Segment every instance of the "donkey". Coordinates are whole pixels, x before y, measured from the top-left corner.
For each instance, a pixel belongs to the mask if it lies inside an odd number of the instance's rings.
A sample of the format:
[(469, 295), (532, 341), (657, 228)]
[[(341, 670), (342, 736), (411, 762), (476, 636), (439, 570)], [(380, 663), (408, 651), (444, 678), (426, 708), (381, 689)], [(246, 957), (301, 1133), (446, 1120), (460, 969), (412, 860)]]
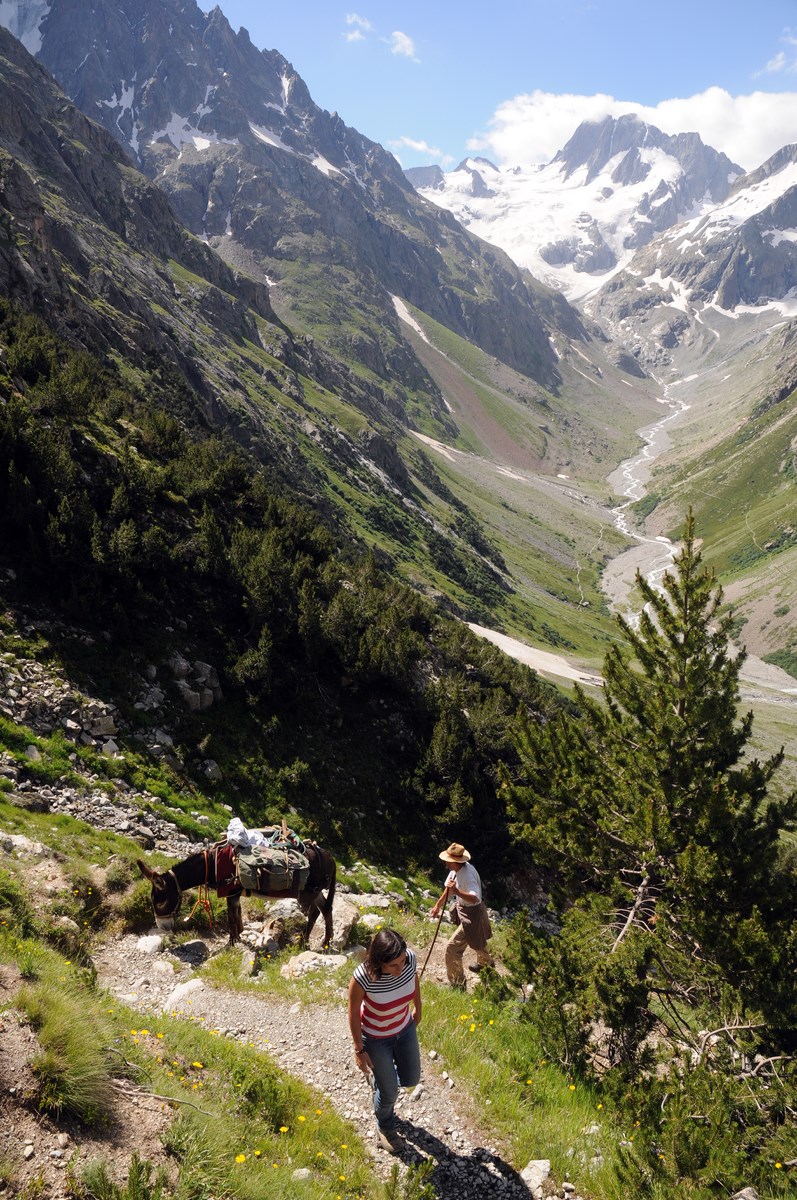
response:
[[(226, 895), (230, 944), (235, 944), (240, 938), (243, 926), (240, 902), (242, 891), (240, 884), (230, 887), (224, 885), (228, 882), (216, 877), (217, 858), (214, 846), (183, 859), (165, 872), (156, 871), (141, 860), (136, 860), (140, 872), (152, 885), (151, 900), (158, 929), (171, 933), (180, 910), (183, 891), (194, 887), (211, 888)], [(304, 851), (309, 863), (309, 873), (305, 887), (298, 895), (297, 899), (302, 912), (309, 918), (303, 939), (308, 940), (319, 914), (323, 915), (325, 928), (323, 947), (328, 948), (333, 933), (332, 912), (336, 883), (336, 863), (331, 853), (312, 842), (304, 842)]]

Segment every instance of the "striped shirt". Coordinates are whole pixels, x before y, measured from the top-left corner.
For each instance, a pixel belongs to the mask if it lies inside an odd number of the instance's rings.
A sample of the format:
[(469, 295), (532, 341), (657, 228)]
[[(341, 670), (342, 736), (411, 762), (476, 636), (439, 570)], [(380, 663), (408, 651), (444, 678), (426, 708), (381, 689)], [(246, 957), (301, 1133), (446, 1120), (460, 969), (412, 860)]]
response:
[(410, 1004), (415, 993), (417, 960), (415, 953), (407, 948), (404, 968), (399, 976), (383, 975), (377, 980), (371, 979), (362, 963), (354, 970), (354, 979), (363, 988), (365, 995), (361, 1008), (362, 1033), (368, 1037), (383, 1038), (393, 1037), (405, 1029), (411, 1020)]

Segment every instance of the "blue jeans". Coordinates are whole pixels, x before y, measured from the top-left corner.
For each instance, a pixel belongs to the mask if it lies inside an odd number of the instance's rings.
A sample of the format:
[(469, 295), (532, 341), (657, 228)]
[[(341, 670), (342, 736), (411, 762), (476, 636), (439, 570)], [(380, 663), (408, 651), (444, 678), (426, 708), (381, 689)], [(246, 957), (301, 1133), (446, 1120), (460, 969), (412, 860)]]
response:
[(416, 1086), (420, 1079), (420, 1053), (415, 1022), (411, 1020), (406, 1028), (394, 1037), (386, 1038), (363, 1037), (363, 1045), (371, 1061), (374, 1080), (374, 1111), (379, 1128), (386, 1132), (394, 1128), (396, 1124), (394, 1108), (399, 1086), (406, 1087)]

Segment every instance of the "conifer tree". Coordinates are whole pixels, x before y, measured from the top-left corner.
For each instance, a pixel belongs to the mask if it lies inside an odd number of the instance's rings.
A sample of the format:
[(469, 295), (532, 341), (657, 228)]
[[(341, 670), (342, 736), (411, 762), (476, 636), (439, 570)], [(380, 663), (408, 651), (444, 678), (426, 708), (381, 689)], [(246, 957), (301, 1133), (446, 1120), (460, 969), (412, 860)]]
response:
[[(731, 615), (721, 613), (722, 591), (702, 563), (690, 511), (685, 524), (681, 547), (657, 592), (640, 575), (636, 579), (645, 604), (637, 628), (620, 618), (627, 647), (612, 647), (605, 660), (603, 702), (578, 694), (579, 716), (563, 713), (544, 725), (527, 718), (519, 736), (524, 777), (512, 786), (510, 803), (515, 832), (530, 846), (537, 861), (555, 874), (560, 900), (577, 901), (580, 923), (588, 909), (596, 914), (584, 941), (582, 971), (589, 976), (590, 995), (606, 1020), (622, 1022), (638, 1045), (653, 1021), (652, 1008), (667, 1008), (677, 1026), (683, 1006), (706, 1002), (730, 982), (742, 1002), (771, 1011), (778, 1022), (791, 1019), (794, 963), (793, 877), (779, 865), (780, 836), (797, 818), (797, 792), (777, 801), (767, 796), (767, 786), (782, 760), (782, 752), (762, 762), (748, 754), (753, 714), (738, 718), (739, 676), (745, 655), (730, 646)], [(587, 985), (572, 976), (574, 990)]]

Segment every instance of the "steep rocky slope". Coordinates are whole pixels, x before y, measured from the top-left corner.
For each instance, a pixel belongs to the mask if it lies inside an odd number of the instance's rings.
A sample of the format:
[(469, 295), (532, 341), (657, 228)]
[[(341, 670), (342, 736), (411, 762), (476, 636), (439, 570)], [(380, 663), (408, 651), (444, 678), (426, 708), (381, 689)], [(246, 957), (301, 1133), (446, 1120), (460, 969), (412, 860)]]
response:
[(205, 15), (196, 5), (163, 0), (142, 6), (134, 0), (32, 5), (24, 0), (16, 8), (18, 28), (35, 26), (37, 55), (80, 107), (105, 125), (142, 169), (169, 195), (179, 216), (194, 233), (210, 240), (225, 256), (275, 286), (275, 306), (292, 324), (316, 331), (336, 356), (363, 367), (386, 384), (410, 370), (389, 299), (394, 293), (548, 386), (556, 384), (557, 371), (531, 280), (523, 277), (511, 260), (467, 235), (451, 218), (420, 201), (390, 154), (314, 104), (305, 84), (279, 52), (257, 50), (244, 29), (235, 34), (219, 8)]

